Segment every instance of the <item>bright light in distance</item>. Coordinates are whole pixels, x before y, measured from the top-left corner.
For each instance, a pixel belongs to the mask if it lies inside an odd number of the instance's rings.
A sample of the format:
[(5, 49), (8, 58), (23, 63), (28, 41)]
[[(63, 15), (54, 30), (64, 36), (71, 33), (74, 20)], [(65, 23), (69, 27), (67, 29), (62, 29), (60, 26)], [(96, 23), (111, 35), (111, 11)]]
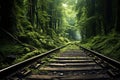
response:
[(64, 3), (61, 5), (66, 8), (68, 5)]
[(74, 2), (77, 3), (79, 1), (77, 0)]

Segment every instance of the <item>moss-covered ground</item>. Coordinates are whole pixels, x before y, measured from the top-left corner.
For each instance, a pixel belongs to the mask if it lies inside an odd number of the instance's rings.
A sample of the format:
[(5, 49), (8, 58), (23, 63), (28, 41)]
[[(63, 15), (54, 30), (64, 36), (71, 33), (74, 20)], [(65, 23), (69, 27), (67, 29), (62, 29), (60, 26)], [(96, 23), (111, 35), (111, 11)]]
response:
[(106, 36), (97, 36), (87, 41), (89, 42), (86, 43), (81, 45), (87, 48), (92, 49), (98, 52), (100, 52), (100, 53), (105, 55), (116, 60), (120, 61), (120, 35), (116, 34), (110, 34)]
[(19, 39), (19, 40), (23, 42), (22, 46), (21, 44), (20, 44), (16, 41), (12, 39), (8, 39), (10, 38), (2, 40), (1, 39), (0, 46), (0, 69), (4, 68), (11, 65), (22, 61), (32, 57), (48, 51), (49, 50), (50, 50), (63, 45), (67, 43), (68, 43), (69, 40), (65, 38), (61, 37), (57, 37), (57, 36), (53, 38), (49, 36), (45, 35), (40, 36), (42, 35), (40, 35), (36, 32), (30, 32), (30, 33), (22, 35), (22, 37), (20, 34)]

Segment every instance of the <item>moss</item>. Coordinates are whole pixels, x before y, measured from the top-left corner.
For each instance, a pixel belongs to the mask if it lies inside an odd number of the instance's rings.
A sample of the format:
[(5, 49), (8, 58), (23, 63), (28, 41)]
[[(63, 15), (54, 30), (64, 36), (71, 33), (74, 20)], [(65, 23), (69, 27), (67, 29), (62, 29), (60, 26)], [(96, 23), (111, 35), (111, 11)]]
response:
[[(38, 15), (33, 15), (29, 15), (29, 8), (32, 7), (27, 0), (21, 1), (16, 1), (18, 0), (14, 1), (14, 7), (13, 12), (15, 19), (12, 21), (15, 22), (10, 24), (15, 24), (17, 25), (9, 28), (10, 29), (14, 29), (13, 32), (11, 32), (12, 35), (21, 42), (24, 43), (21, 45), (14, 39), (9, 36), (11, 35), (8, 35), (9, 40), (6, 40), (6, 37), (3, 36), (6, 41), (4, 42), (6, 43), (2, 43), (2, 41), (0, 41), (0, 57), (0, 62), (4, 61), (4, 58), (8, 55), (16, 55), (17, 57), (16, 62), (22, 61), (31, 57), (39, 54), (47, 50), (49, 50), (57, 47), (67, 43), (70, 41), (66, 38), (60, 36), (60, 34), (58, 37), (57, 30), (57, 26), (56, 24), (56, 29), (52, 27), (49, 23), (51, 14), (50, 16), (47, 11), (44, 11), (38, 10)], [(32, 16), (36, 17), (34, 19), (35, 24), (30, 23), (32, 22), (31, 20)], [(34, 51), (32, 50), (37, 50), (35, 49), (39, 49), (38, 51)], [(1, 63), (2, 66), (7, 65)], [(40, 20), (37, 20), (37, 16), (38, 18)], [(0, 37), (2, 36), (0, 33)], [(49, 26), (49, 30), (48, 28)], [(39, 21), (41, 22), (38, 22)]]
[(44, 48), (49, 50), (58, 47), (56, 46), (60, 46), (67, 43), (69, 40), (68, 39), (63, 37), (59, 37), (54, 35), (54, 38), (49, 37), (48, 35), (43, 35), (45, 34), (41, 35), (37, 32), (31, 31), (33, 32), (28, 32), (25, 34), (21, 34), (19, 37), (19, 39), (23, 42), (28, 43), (26, 44), (30, 44), (36, 47), (41, 48), (43, 47)]
[[(8, 43), (5, 41), (6, 42), (2, 41), (4, 42), (0, 43), (1, 44), (0, 49), (0, 69), (4, 68), (11, 65), (12, 63), (13, 65), (14, 60), (20, 57), (24, 54), (29, 52), (32, 50), (28, 47), (24, 47), (18, 44), (12, 42), (8, 42)], [(9, 61), (8, 56), (14, 56), (14, 59), (10, 59)]]
[(7, 55), (11, 54), (15, 54), (16, 55), (21, 53), (25, 51), (24, 50), (22, 46), (21, 45), (9, 44), (5, 44), (1, 46), (0, 47), (0, 52), (7, 56)]
[(92, 49), (105, 55), (116, 60), (120, 61), (120, 52), (119, 54), (120, 50), (120, 39), (118, 34), (110, 34), (106, 36), (97, 36), (95, 37), (88, 41), (90, 42), (82, 45), (86, 47), (88, 48), (88, 47)]
[(45, 49), (40, 49), (42, 50), (37, 50), (27, 53), (23, 55), (17, 59), (16, 60), (14, 63), (20, 62), (27, 59), (40, 54), (46, 51)]
[(80, 50), (79, 46), (75, 44), (71, 44), (69, 45), (59, 51), (63, 52), (67, 50)]
[(23, 50), (26, 52), (30, 52), (31, 51), (30, 48), (27, 47)]

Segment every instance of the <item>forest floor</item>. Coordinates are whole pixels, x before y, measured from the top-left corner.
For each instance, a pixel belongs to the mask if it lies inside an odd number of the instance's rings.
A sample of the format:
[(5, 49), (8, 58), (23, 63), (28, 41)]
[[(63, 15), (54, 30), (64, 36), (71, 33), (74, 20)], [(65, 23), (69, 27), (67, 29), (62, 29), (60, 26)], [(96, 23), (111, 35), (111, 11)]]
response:
[(83, 45), (83, 46), (88, 48), (91, 49), (92, 49), (105, 55), (118, 61), (120, 61), (120, 35), (116, 34), (110, 34), (106, 36), (97, 36), (87, 41), (89, 41), (89, 42), (81, 45)]
[[(65, 44), (69, 41), (67, 39), (67, 41), (63, 38), (61, 37), (59, 40), (58, 37), (55, 41), (55, 39), (53, 40), (52, 38), (48, 39), (44, 38), (40, 40), (42, 41), (36, 39), (37, 40), (33, 41), (34, 39), (33, 37), (33, 39), (29, 39), (29, 43), (30, 43), (32, 44), (25, 43), (22, 44), (22, 45), (16, 42), (15, 40), (11, 39), (7, 38), (9, 39), (7, 39), (2, 40), (1, 38), (0, 45), (1, 45), (0, 48), (0, 69), (2, 69), (16, 63), (23, 61), (36, 55), (38, 55), (42, 53), (46, 52), (50, 50)], [(34, 46), (33, 43), (34, 43), (35, 43)], [(35, 45), (36, 43), (38, 45)], [(38, 44), (39, 43), (41, 44)]]

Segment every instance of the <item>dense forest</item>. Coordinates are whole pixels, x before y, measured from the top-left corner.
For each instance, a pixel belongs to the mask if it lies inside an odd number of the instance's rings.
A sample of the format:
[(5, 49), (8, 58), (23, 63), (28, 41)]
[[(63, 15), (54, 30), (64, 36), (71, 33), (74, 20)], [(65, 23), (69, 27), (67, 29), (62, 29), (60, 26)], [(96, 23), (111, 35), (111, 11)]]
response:
[(69, 41), (67, 38), (63, 38), (63, 33), (60, 32), (63, 31), (61, 27), (63, 22), (62, 19), (62, 8), (61, 6), (62, 0), (18, 0), (10, 0), (6, 2), (3, 0), (1, 0), (0, 9), (1, 12), (0, 17), (0, 40), (0, 65), (3, 65), (1, 67), (3, 67), (12, 63), (13, 64), (20, 61), (24, 60), (33, 56), (57, 47), (66, 43)]
[(1, 0), (0, 3), (0, 64), (0, 68), (2, 68), (16, 63), (24, 60), (38, 54), (45, 52), (49, 50), (73, 41), (80, 41), (80, 43), (79, 44), (88, 48), (92, 49), (96, 51), (104, 54), (117, 60), (120, 60), (120, 30), (119, 25), (120, 25), (119, 21), (120, 17), (120, 1), (118, 0), (8, 0), (6, 3), (5, 0)]
[(117, 60), (120, 60), (120, 27), (119, 29), (120, 25), (120, 1), (118, 0), (78, 0), (76, 7), (77, 15), (76, 13), (77, 19), (77, 26), (79, 26), (81, 37), (83, 45), (96, 51), (104, 54), (108, 56)]

